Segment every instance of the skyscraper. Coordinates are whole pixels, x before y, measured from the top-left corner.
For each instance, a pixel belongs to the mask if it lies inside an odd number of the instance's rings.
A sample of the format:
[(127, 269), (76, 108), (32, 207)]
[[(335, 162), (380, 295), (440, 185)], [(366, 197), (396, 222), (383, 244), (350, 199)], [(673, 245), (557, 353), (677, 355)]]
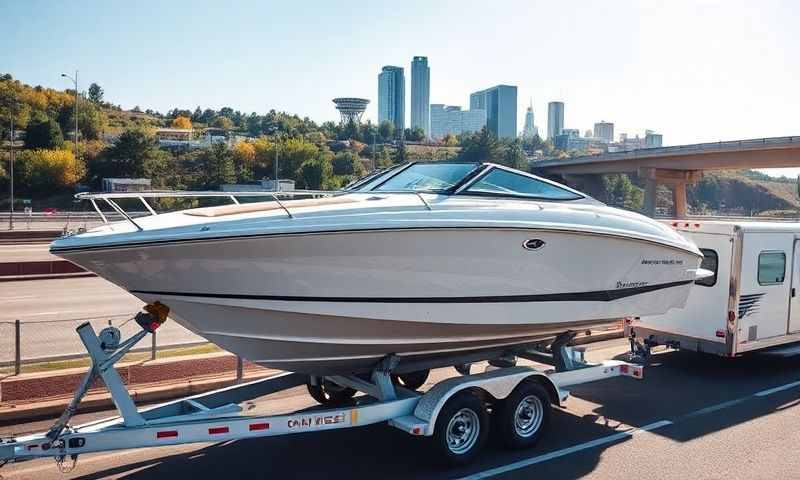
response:
[(426, 137), (431, 137), (430, 122), (430, 69), (428, 65), (427, 57), (419, 56), (414, 56), (411, 66), (411, 129), (418, 127), (424, 131)]
[(548, 115), (547, 138), (551, 140), (562, 133), (564, 124), (564, 102), (550, 102), (548, 105)]
[(470, 110), (486, 110), (486, 125), (489, 131), (499, 138), (516, 138), (517, 134), (517, 86), (500, 85), (470, 94)]
[(402, 137), (405, 126), (404, 120), (405, 118), (405, 88), (404, 71), (402, 67), (390, 66), (384, 66), (379, 76), (378, 109), (378, 118), (379, 122), (388, 121), (394, 124), (398, 137)]
[(523, 137), (528, 138), (532, 138), (538, 134), (538, 132), (534, 123), (534, 115), (533, 110), (532, 101), (531, 99), (530, 106), (527, 108), (523, 130)]
[(442, 104), (431, 104), (430, 108), (431, 126), (431, 138), (439, 140), (449, 134), (458, 135), (478, 131), (486, 125), (486, 111), (477, 109), (473, 110), (463, 110), (458, 106), (449, 106)]
[(594, 124), (593, 136), (603, 140), (607, 143), (612, 143), (614, 140), (614, 124), (611, 122), (602, 121)]

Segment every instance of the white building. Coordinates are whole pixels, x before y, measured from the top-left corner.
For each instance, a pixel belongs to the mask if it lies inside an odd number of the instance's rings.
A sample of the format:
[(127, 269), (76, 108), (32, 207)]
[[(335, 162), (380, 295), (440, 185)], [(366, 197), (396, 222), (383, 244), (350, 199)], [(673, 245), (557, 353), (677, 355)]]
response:
[(523, 131), (523, 138), (532, 138), (538, 135), (538, 129), (535, 125), (534, 120), (534, 115), (532, 103), (532, 99), (530, 105), (527, 109), (526, 113), (524, 126)]
[(600, 138), (606, 141), (606, 143), (612, 143), (614, 140), (614, 124), (611, 122), (602, 121), (594, 124), (594, 138)]
[(462, 110), (460, 106), (449, 106), (442, 104), (431, 104), (430, 107), (431, 138), (437, 139), (441, 139), (448, 134), (457, 135), (478, 131), (486, 125), (486, 114), (485, 110)]

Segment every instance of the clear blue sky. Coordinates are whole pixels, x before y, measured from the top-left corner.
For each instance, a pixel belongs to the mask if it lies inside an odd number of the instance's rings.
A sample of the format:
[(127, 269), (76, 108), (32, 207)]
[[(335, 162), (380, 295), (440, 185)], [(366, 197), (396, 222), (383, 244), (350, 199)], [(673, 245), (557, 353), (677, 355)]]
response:
[(501, 83), (519, 86), (519, 128), (529, 99), (533, 98), (537, 126), (546, 128), (546, 103), (554, 99), (566, 102), (566, 127), (585, 130), (601, 119), (616, 122), (616, 132), (642, 133), (645, 127), (663, 133), (666, 144), (800, 134), (800, 4), (790, 1), (652, 1), (557, 2), (537, 1), (376, 1), (364, 2), (164, 1), (33, 1), (3, 1), (0, 17), (0, 69), (27, 83), (62, 88), (69, 86), (58, 74), (78, 68), (83, 90), (92, 81), (104, 87), (107, 99), (128, 109), (134, 106), (157, 109), (231, 106), (242, 111), (263, 113), (272, 108), (306, 115), (318, 121), (338, 119), (330, 99), (336, 96), (361, 96), (373, 100), (366, 117), (376, 119), (377, 75), (384, 64), (403, 65), (410, 86), (410, 62), (413, 55), (428, 55), (431, 68), (431, 102), (467, 106), (470, 92)]

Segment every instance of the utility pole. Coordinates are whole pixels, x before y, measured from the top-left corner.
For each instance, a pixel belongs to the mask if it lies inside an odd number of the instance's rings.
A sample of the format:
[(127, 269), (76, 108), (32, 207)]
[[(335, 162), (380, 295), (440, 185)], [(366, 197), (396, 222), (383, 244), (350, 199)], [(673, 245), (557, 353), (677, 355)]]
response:
[(276, 192), (279, 191), (278, 174), (278, 163), (279, 137), (277, 136), (276, 135), (275, 152), (274, 173), (275, 183), (274, 187)]
[(12, 98), (11, 109), (10, 140), (10, 203), (9, 226), (9, 231), (14, 229), (13, 219), (14, 215), (14, 162), (15, 158), (14, 145), (15, 134), (14, 129), (14, 109), (16, 101), (15, 91)]
[(66, 74), (62, 73), (61, 76), (69, 79), (74, 82), (75, 92), (75, 101), (74, 112), (75, 124), (74, 128), (75, 158), (78, 159), (79, 157), (78, 140), (78, 104), (79, 100), (78, 87), (78, 70), (76, 70), (74, 78)]

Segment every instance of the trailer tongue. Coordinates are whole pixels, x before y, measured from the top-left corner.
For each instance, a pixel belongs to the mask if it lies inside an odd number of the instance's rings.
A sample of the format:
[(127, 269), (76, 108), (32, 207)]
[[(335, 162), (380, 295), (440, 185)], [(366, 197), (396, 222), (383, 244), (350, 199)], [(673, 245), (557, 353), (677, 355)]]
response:
[[(385, 422), (412, 435), (429, 437), (447, 462), (459, 464), (471, 460), (485, 443), (489, 419), (487, 407), (493, 411), (492, 417), (507, 446), (514, 448), (533, 446), (547, 427), (551, 404), (558, 405), (568, 397), (568, 386), (619, 376), (642, 378), (642, 367), (619, 361), (606, 361), (599, 364), (587, 364), (579, 351), (566, 346), (576, 333), (567, 331), (549, 344), (529, 345), (487, 353), (484, 359), (502, 367), (492, 367), (483, 373), (469, 374), (462, 364), (475, 359), (453, 357), (452, 366), (459, 365), (462, 375), (444, 380), (423, 393), (406, 389), (392, 381), (392, 368), (396, 360), (389, 356), (368, 376), (340, 376), (317, 378), (290, 372), (177, 400), (139, 411), (113, 365), (131, 348), (166, 319), (166, 311), (155, 307), (135, 317), (142, 330), (125, 341), (120, 341), (119, 331), (113, 327), (105, 328), (98, 336), (87, 322), (76, 329), (91, 359), (92, 365), (63, 414), (48, 432), (0, 440), (0, 465), (42, 457), (53, 457), (62, 471), (73, 469), (79, 454), (114, 450), (274, 436), (355, 427)], [(365, 393), (343, 405), (331, 405), (280, 415), (247, 415), (240, 404), (267, 395), (309, 383), (324, 382)], [(73, 427), (69, 423), (92, 382), (97, 377), (103, 378), (120, 416)], [(517, 356), (555, 364), (555, 371), (544, 371), (524, 366), (513, 366)]]

